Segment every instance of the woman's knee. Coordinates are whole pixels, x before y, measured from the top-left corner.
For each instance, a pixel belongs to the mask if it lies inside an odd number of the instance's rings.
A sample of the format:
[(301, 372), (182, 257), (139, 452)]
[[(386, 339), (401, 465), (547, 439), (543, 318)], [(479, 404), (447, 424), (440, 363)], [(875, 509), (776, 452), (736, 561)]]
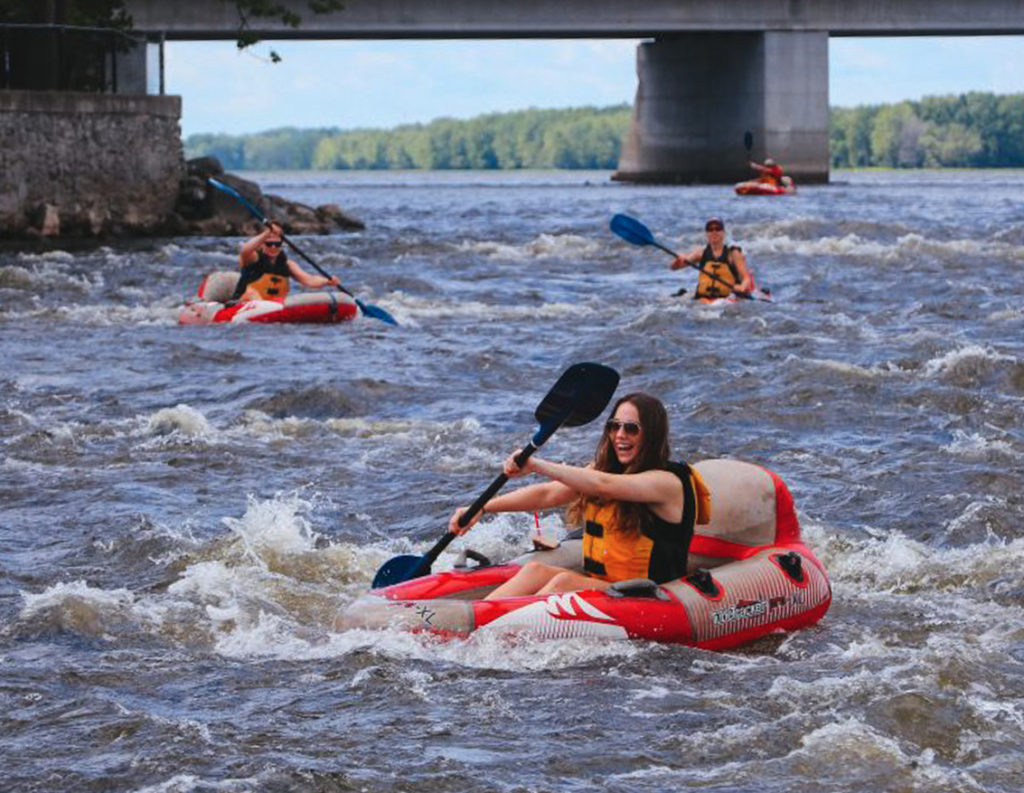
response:
[(574, 572), (563, 570), (551, 576), (544, 587), (542, 593), (557, 593), (576, 590), (580, 588), (580, 577)]

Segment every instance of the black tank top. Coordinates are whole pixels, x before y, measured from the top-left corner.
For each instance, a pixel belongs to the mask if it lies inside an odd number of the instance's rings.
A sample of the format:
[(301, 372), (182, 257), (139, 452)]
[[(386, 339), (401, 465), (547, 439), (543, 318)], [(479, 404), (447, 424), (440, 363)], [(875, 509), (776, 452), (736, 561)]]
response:
[(242, 296), (249, 285), (265, 275), (276, 275), (290, 278), (291, 274), (288, 265), (288, 258), (284, 251), (279, 251), (276, 257), (272, 259), (259, 249), (256, 261), (248, 263), (243, 267), (239, 281), (230, 299), (233, 301), (238, 299)]

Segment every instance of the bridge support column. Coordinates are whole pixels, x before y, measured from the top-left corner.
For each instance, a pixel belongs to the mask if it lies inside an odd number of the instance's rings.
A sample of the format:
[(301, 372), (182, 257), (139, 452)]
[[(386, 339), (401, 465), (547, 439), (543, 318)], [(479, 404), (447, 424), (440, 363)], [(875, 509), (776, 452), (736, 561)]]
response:
[(773, 157), (798, 184), (829, 181), (828, 33), (824, 32), (768, 32), (764, 33), (716, 33), (684, 34), (640, 44), (637, 57), (638, 84), (631, 127), (623, 144), (615, 180), (654, 183), (731, 183), (756, 176), (746, 162)]

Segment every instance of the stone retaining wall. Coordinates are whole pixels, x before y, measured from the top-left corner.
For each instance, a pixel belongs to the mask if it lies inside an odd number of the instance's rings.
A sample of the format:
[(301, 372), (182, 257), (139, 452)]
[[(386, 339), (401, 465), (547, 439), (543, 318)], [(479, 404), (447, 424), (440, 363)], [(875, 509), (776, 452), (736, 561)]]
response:
[(180, 131), (181, 99), (176, 96), (116, 95), (58, 92), (0, 91), (0, 237), (131, 235), (159, 232), (173, 213), (184, 174), (184, 162)]

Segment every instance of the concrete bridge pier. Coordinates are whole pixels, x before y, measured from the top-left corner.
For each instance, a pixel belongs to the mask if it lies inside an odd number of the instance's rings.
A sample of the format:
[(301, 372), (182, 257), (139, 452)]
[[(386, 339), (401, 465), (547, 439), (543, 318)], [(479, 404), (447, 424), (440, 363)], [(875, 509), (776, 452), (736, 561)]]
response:
[(757, 176), (746, 162), (773, 157), (798, 184), (829, 181), (828, 32), (768, 32), (760, 33), (690, 33), (659, 38), (638, 46), (637, 67), (639, 82), (633, 109), (632, 125), (623, 144), (615, 180), (650, 183), (732, 183)]

